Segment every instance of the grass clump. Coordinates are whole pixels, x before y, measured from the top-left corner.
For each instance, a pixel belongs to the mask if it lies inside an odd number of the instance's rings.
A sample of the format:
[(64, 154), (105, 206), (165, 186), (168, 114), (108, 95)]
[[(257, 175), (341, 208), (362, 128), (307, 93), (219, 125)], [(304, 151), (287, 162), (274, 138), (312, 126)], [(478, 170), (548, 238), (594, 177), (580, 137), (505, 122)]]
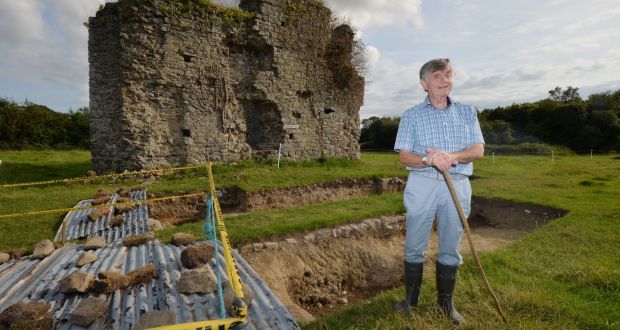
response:
[[(149, 6), (157, 9), (163, 14), (170, 17), (178, 17), (190, 15), (195, 15), (203, 17), (211, 15), (215, 15), (221, 18), (225, 24), (241, 23), (255, 17), (254, 13), (243, 10), (239, 8), (226, 6), (218, 3), (214, 3), (209, 0), (171, 0), (165, 1), (143, 0), (119, 0), (119, 4), (124, 11), (133, 6)], [(192, 27), (182, 24), (181, 29), (188, 30)]]

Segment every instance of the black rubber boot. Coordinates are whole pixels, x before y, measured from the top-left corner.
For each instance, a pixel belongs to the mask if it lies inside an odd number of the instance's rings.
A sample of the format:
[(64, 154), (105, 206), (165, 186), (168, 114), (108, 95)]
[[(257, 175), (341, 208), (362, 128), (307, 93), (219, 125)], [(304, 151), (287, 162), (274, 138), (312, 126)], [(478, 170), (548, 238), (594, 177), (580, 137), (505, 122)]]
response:
[(411, 310), (417, 306), (420, 289), (422, 283), (423, 273), (423, 263), (410, 263), (405, 261), (404, 266), (405, 298), (401, 301), (395, 304), (394, 308), (396, 312), (407, 312)]
[(465, 320), (456, 309), (453, 302), (453, 294), (455, 286), (457, 274), (458, 266), (449, 266), (441, 264), (437, 261), (436, 266), (436, 277), (438, 296), (438, 304), (446, 315), (457, 325), (465, 325)]

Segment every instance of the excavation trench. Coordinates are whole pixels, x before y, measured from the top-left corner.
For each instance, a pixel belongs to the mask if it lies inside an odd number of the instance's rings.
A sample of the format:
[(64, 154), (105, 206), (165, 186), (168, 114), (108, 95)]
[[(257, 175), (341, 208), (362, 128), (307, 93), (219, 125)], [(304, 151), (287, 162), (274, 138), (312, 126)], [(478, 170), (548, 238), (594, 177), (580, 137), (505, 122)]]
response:
[[(349, 304), (374, 296), (381, 291), (401, 285), (403, 273), (404, 216), (388, 216), (376, 219), (368, 219), (362, 222), (297, 235), (273, 242), (259, 242), (239, 247), (240, 252), (282, 301), (297, 320), (302, 322), (311, 321), (317, 316), (334, 311)], [(552, 220), (563, 216), (567, 211), (526, 203), (514, 203), (502, 200), (479, 198), (474, 197), (469, 221), (475, 246), (478, 252), (489, 251), (503, 246)], [(426, 256), (426, 270), (433, 271), (437, 248), (436, 232), (432, 232)], [(470, 250), (464, 237), (461, 248), (466, 259)]]
[[(296, 186), (277, 189), (266, 189), (247, 192), (237, 187), (223, 188), (218, 199), (224, 213), (252, 212), (273, 209), (303, 206), (360, 197), (394, 192), (403, 190), (406, 182), (404, 177), (393, 177), (389, 178), (346, 178), (333, 181), (301, 186)], [(189, 198), (179, 198), (149, 203), (149, 215), (157, 219), (165, 225), (175, 225), (185, 222), (198, 220), (204, 218), (204, 196), (196, 196)], [(149, 194), (149, 198), (163, 197), (167, 194)]]
[[(401, 285), (403, 269), (404, 216), (396, 215), (367, 220), (336, 227), (301, 233), (269, 242), (255, 242), (238, 247), (240, 252), (282, 301), (297, 320), (304, 322), (369, 297), (375, 296), (378, 292)], [(306, 205), (403, 190), (405, 182), (404, 178), (386, 178), (382, 179), (346, 179), (320, 184), (259, 191), (249, 193), (237, 188), (223, 189), (220, 199), (224, 212), (243, 212)], [(529, 203), (518, 203), (497, 199), (474, 197), (469, 222), (477, 252), (483, 252), (502, 247), (552, 220), (563, 216), (566, 211)], [(204, 219), (204, 198), (200, 197), (165, 201), (149, 204), (149, 215), (161, 221), (165, 225), (174, 225), (184, 222)], [(437, 249), (436, 235), (433, 231), (426, 256), (427, 270), (432, 271)], [(470, 249), (464, 236), (461, 248), (463, 255), (468, 256)]]

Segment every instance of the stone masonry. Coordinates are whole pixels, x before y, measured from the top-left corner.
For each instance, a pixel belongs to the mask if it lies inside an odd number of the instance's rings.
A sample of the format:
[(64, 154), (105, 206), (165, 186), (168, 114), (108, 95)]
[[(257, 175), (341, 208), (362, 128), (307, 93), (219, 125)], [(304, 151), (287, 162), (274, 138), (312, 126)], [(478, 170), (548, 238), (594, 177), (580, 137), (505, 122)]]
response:
[(117, 3), (108, 3), (89, 19), (90, 101), (93, 167), (99, 173), (114, 171), (159, 168), (209, 162), (230, 162), (255, 158), (275, 157), (280, 143), (283, 158), (297, 160), (331, 157), (359, 159), (359, 109), (363, 103), (364, 81), (352, 64), (353, 41), (354, 33), (348, 25), (334, 25), (331, 12), (318, 0), (242, 0), (238, 9), (228, 9), (196, 0), (121, 0)]

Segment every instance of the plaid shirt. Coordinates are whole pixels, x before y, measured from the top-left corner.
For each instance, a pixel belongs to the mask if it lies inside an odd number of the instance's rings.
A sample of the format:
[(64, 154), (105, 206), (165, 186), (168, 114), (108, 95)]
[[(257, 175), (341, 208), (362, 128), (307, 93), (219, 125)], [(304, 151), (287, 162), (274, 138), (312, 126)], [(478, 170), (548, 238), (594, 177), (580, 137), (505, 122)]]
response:
[[(423, 102), (407, 110), (401, 118), (394, 148), (395, 151), (406, 150), (422, 156), (427, 156), (426, 148), (440, 149), (447, 152), (453, 152), (463, 150), (474, 144), (485, 144), (477, 117), (477, 112), (474, 107), (456, 102), (448, 97), (448, 108), (441, 110), (434, 108), (427, 96)], [(470, 176), (473, 172), (473, 162), (453, 166), (448, 172)], [(434, 167), (416, 168), (407, 166), (407, 170), (431, 173), (438, 173)]]

